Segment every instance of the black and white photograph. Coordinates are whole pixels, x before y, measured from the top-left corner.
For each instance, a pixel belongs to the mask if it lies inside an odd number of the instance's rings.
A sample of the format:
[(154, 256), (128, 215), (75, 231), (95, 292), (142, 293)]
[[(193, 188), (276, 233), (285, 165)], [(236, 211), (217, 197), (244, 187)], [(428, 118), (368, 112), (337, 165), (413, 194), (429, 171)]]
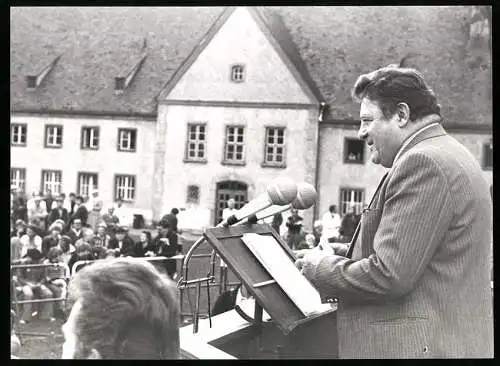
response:
[(376, 359), (490, 359), (494, 357), (493, 272), (493, 200), (492, 5), (416, 6), (197, 6), (10, 6), (10, 287), (11, 359), (144, 359), (245, 360)]

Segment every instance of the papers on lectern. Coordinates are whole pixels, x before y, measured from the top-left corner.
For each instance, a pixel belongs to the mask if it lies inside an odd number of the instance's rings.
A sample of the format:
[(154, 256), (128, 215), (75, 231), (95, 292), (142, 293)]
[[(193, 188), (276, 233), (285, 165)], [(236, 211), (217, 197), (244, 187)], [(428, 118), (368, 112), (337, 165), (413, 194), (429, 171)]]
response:
[(325, 306), (322, 305), (320, 295), (310, 282), (299, 272), (294, 263), (278, 242), (271, 236), (252, 233), (247, 233), (242, 236), (242, 240), (252, 253), (280, 286), (283, 290), (304, 315), (308, 316), (325, 310)]

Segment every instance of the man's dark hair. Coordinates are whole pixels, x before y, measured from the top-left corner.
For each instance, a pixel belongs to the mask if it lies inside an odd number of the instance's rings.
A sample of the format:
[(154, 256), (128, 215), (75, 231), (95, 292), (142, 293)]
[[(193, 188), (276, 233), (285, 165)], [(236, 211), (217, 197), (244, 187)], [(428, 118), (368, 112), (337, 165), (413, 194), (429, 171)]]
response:
[(331, 205), (329, 206), (329, 210), (332, 214), (333, 213), (336, 211), (336, 205)]
[(173, 208), (171, 211), (171, 213), (176, 214), (180, 213), (178, 212), (180, 211), (176, 208)]
[(98, 261), (84, 268), (75, 275), (69, 286), (70, 303), (79, 300), (82, 307), (75, 320), (75, 333), (86, 354), (93, 349), (97, 350), (104, 359), (179, 359), (180, 348), (179, 341), (180, 307), (178, 290), (175, 284), (148, 262), (140, 259), (132, 258), (122, 258)]
[(76, 197), (75, 193), (71, 192), (69, 195), (69, 197), (75, 197), (76, 199)]
[(391, 118), (397, 111), (398, 103), (405, 103), (409, 106), (410, 112), (410, 120), (413, 121), (434, 114), (441, 115), (437, 99), (433, 91), (429, 88), (420, 72), (411, 68), (403, 68), (393, 65), (381, 68), (370, 73), (359, 76), (355, 84), (352, 93), (355, 100), (360, 101), (365, 97), (371, 101), (378, 104), (385, 118)]
[(77, 195), (79, 196), (76, 196), (76, 200), (80, 200), (82, 203), (84, 201), (83, 197), (81, 195)]

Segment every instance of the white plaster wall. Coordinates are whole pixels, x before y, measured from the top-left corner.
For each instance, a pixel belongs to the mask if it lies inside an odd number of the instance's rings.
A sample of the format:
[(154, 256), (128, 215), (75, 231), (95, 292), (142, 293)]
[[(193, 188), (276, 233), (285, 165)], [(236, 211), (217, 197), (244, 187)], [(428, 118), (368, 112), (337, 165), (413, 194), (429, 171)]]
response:
[[(168, 95), (166, 99), (187, 100), (217, 100), (246, 102), (311, 103), (289, 70), (250, 14), (246, 8), (237, 8), (187, 71)], [(235, 83), (230, 81), (230, 69), (232, 64), (245, 64), (246, 75), (244, 83)]]
[[(286, 176), (297, 182), (306, 181), (314, 185), (316, 134), (316, 111), (283, 109), (232, 108), (218, 107), (161, 106), (159, 115), (160, 123), (166, 123), (167, 127), (165, 136), (167, 149), (165, 156), (165, 170), (161, 210), (162, 214), (170, 211), (172, 207), (185, 208), (187, 212), (182, 213), (179, 224), (188, 225), (190, 220), (200, 225), (209, 226), (213, 225), (216, 188), (216, 183), (225, 180), (237, 180), (248, 184), (248, 200), (252, 199), (265, 191), (268, 185), (274, 178)], [(264, 157), (265, 126), (286, 126), (286, 168), (261, 167)], [(207, 136), (206, 154), (207, 152), (207, 164), (184, 163), (187, 123), (196, 121), (206, 122)], [(233, 166), (221, 164), (223, 157), (226, 125), (237, 124), (246, 126), (245, 135), (245, 145), (246, 166)], [(187, 185), (198, 185), (200, 189), (200, 202), (198, 206), (186, 205)], [(308, 209), (304, 217), (312, 222), (312, 209)]]

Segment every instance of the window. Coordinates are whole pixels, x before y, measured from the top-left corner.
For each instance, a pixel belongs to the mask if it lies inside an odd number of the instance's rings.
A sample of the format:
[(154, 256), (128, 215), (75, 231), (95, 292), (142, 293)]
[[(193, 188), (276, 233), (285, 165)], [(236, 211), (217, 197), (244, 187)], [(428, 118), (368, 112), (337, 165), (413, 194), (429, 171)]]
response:
[(27, 134), (27, 125), (25, 124), (11, 124), (11, 145), (16, 146), (26, 146)]
[(136, 181), (135, 176), (129, 175), (115, 175), (115, 200), (120, 198), (124, 201), (133, 201), (135, 198), (136, 185)]
[(62, 176), (62, 172), (57, 170), (42, 170), (42, 185), (41, 189), (43, 194), (47, 194), (49, 189), (53, 195), (59, 195), (61, 192)]
[(486, 169), (493, 169), (493, 143), (494, 142), (490, 141), (488, 143), (484, 143), (483, 146), (483, 168)]
[(26, 169), (22, 168), (11, 168), (10, 172), (11, 180), (11, 188), (14, 187), (19, 191), (25, 192), (26, 172)]
[(204, 124), (188, 124), (188, 131), (186, 151), (186, 160), (191, 161), (206, 161), (206, 130)]
[(363, 140), (352, 138), (345, 138), (344, 143), (344, 163), (351, 164), (364, 164), (364, 156), (365, 144)]
[(78, 185), (77, 189), (78, 195), (90, 197), (93, 191), (98, 190), (98, 173), (84, 173), (80, 172), (78, 175)]
[(226, 133), (225, 156), (224, 161), (227, 163), (234, 163), (239, 164), (244, 163), (244, 127), (228, 126), (226, 129)]
[(84, 149), (98, 149), (99, 145), (99, 127), (82, 127), (81, 134), (81, 148)]
[(264, 165), (281, 166), (285, 165), (285, 128), (270, 127), (266, 129), (266, 133), (265, 154)]
[(58, 148), (62, 147), (62, 142), (63, 126), (59, 125), (47, 125), (45, 128), (45, 147)]
[(244, 66), (240, 64), (236, 64), (238, 65), (233, 65), (231, 68), (231, 81), (239, 83), (244, 81)]
[(361, 213), (364, 205), (364, 189), (340, 188), (340, 214), (343, 215), (351, 211), (351, 207), (355, 207), (355, 213), (357, 214)]
[(198, 204), (199, 202), (199, 187), (194, 185), (189, 185), (187, 188), (187, 203), (191, 203)]
[(136, 150), (136, 146), (137, 130), (135, 129), (119, 129), (118, 134), (118, 151), (122, 151), (135, 152)]

